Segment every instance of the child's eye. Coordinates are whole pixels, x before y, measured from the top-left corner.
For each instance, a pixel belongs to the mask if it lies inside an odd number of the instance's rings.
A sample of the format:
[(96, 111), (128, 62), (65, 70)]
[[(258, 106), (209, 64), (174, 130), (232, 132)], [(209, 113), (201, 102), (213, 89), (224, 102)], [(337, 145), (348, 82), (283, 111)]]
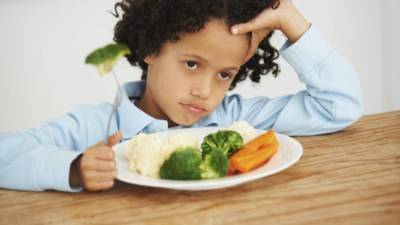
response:
[(186, 68), (190, 70), (196, 70), (198, 67), (198, 63), (194, 61), (186, 61), (185, 64)]
[(231, 79), (232, 75), (231, 77), (231, 74), (224, 72), (222, 72), (218, 74), (218, 77), (223, 80), (227, 80)]

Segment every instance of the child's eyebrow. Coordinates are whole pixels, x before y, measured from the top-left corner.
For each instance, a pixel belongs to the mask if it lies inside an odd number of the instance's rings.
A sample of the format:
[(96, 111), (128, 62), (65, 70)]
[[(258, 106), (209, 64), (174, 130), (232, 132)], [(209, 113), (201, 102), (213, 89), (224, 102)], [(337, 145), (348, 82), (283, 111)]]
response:
[[(183, 54), (182, 56), (189, 57), (197, 58), (198, 60), (209, 63), (210, 62), (206, 59), (198, 55), (194, 54), (190, 54), (186, 53), (187, 54)], [(230, 66), (232, 67), (228, 67), (223, 70), (239, 70), (239, 68), (235, 66)]]

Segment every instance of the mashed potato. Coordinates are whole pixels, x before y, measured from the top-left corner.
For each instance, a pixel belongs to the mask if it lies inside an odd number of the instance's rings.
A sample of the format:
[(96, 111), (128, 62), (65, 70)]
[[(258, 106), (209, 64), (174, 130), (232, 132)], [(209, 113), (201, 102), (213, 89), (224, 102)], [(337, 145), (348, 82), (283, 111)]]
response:
[(140, 133), (129, 141), (125, 149), (125, 153), (129, 161), (129, 170), (135, 172), (139, 173), (146, 176), (157, 178), (159, 177), (159, 171), (164, 161), (168, 159), (175, 149), (179, 147), (184, 147), (188, 146), (197, 148), (198, 144), (197, 137), (187, 134), (182, 133), (170, 136), (166, 138), (161, 138), (159, 134), (148, 134)]
[(248, 122), (244, 121), (233, 122), (228, 128), (227, 126), (226, 130), (232, 130), (237, 132), (242, 136), (244, 143), (245, 144), (256, 137), (257, 136), (256, 131)]

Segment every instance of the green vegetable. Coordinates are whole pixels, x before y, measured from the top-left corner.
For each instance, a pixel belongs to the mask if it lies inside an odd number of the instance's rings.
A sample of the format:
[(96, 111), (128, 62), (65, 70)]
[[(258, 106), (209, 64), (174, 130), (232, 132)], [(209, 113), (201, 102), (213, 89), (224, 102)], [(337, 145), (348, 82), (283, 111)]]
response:
[(243, 145), (243, 139), (240, 134), (234, 131), (224, 130), (225, 131), (220, 131), (207, 135), (201, 145), (202, 151), (202, 157), (198, 149), (190, 147), (183, 147), (177, 148), (163, 164), (160, 169), (160, 177), (163, 179), (184, 180), (212, 179), (226, 176), (228, 171), (229, 163), (229, 157)]
[(224, 130), (209, 134), (205, 137), (201, 145), (203, 160), (205, 156), (215, 149), (220, 149), (228, 158), (243, 145), (243, 139), (239, 133), (235, 131), (227, 130)]
[(90, 54), (86, 57), (85, 62), (87, 64), (91, 64), (95, 66), (100, 74), (100, 75), (104, 75), (111, 71), (112, 68), (118, 60), (122, 57), (131, 53), (130, 49), (125, 45), (121, 44), (112, 43), (105, 46), (101, 48), (99, 48), (95, 50)]
[(221, 149), (217, 148), (206, 154), (200, 166), (201, 174), (202, 179), (211, 179), (216, 178), (223, 177), (227, 175), (228, 167), (229, 163), (228, 158)]
[(160, 178), (164, 179), (181, 180), (196, 180), (201, 179), (200, 168), (201, 161), (201, 156), (199, 150), (191, 147), (181, 147), (183, 148), (178, 148), (171, 154), (170, 158), (166, 160), (163, 164), (160, 169)]

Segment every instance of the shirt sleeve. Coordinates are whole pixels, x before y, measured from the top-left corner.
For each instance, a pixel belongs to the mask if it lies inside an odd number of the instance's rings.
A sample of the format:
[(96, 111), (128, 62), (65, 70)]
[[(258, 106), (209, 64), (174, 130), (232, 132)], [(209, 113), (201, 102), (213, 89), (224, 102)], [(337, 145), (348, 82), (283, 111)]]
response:
[(101, 106), (80, 106), (71, 112), (64, 115), (59, 118), (46, 123), (38, 127), (14, 133), (4, 133), (0, 134), (0, 187), (5, 188), (21, 190), (39, 191), (48, 189), (71, 192), (83, 190), (80, 188), (71, 188), (69, 184), (69, 172), (72, 161), (84, 151), (89, 146), (101, 139), (105, 132), (104, 125), (110, 110), (105, 104)]
[(290, 135), (313, 135), (334, 132), (345, 128), (357, 120), (362, 114), (362, 95), (359, 81), (356, 73), (350, 64), (339, 55), (336, 51), (332, 49), (315, 29), (312, 27), (295, 43), (290, 45), (287, 41), (281, 49), (281, 54), (285, 59), (294, 69), (298, 75), (300, 80), (305, 83), (306, 89), (295, 94), (275, 98), (259, 97), (246, 99), (237, 94), (226, 97), (221, 105), (217, 110), (218, 118), (226, 124), (240, 120), (246, 120), (255, 127), (259, 129), (274, 129), (278, 132)]

